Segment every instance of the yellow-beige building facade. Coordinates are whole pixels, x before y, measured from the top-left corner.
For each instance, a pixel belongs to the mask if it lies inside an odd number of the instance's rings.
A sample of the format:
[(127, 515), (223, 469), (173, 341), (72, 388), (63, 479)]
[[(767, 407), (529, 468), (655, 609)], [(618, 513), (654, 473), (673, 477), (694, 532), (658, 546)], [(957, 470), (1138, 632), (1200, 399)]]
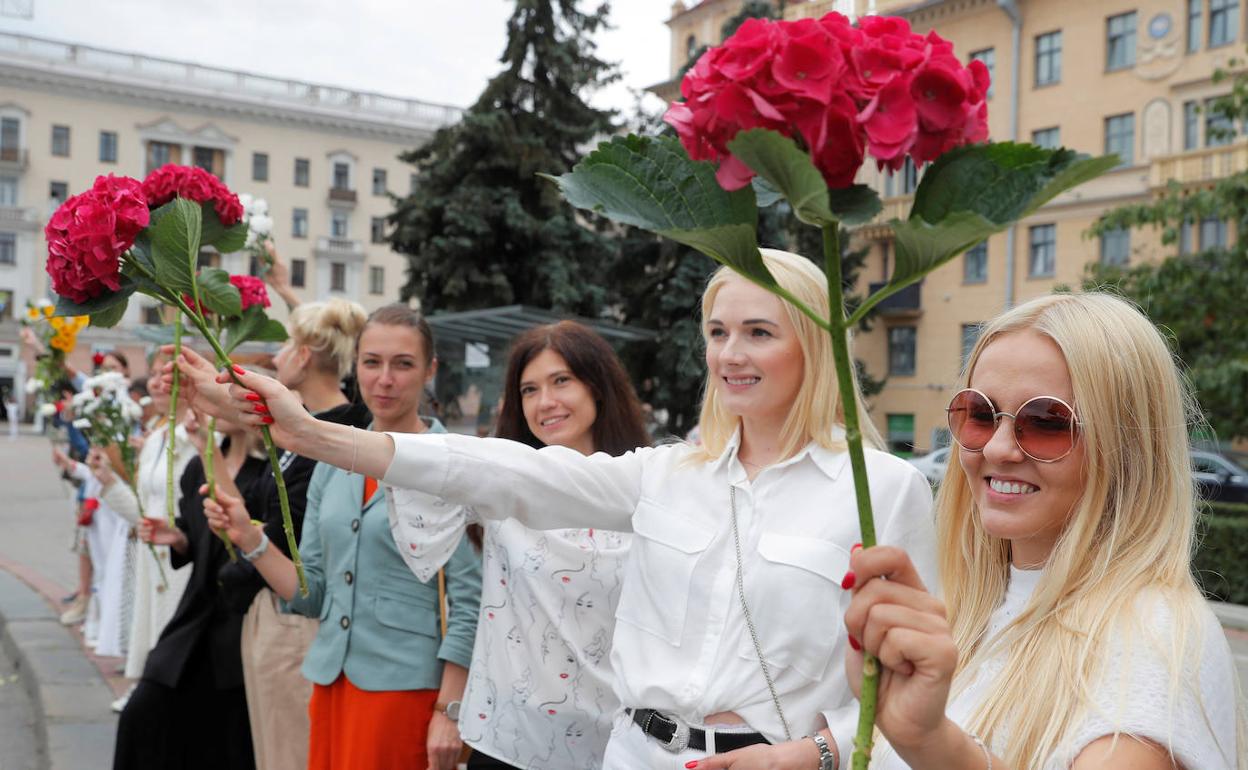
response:
[[(1171, 181), (1195, 187), (1248, 168), (1248, 144), (1239, 138), (1227, 142), (1209, 128), (1218, 121), (1204, 108), (1210, 100), (1229, 91), (1229, 81), (1213, 83), (1214, 72), (1244, 58), (1247, 14), (1238, 0), (866, 0), (785, 2), (785, 17), (817, 16), (835, 9), (852, 17), (873, 13), (904, 16), (919, 33), (934, 30), (952, 42), (961, 57), (983, 59), (994, 76), (989, 105), (990, 138), (1068, 147), (1091, 154), (1116, 152), (1123, 161), (1119, 168), (1053, 201), (1026, 220), (929, 275), (921, 284), (887, 300), (873, 329), (858, 336), (856, 352), (874, 376), (887, 376), (887, 384), (871, 405), (873, 418), (895, 452), (925, 452), (948, 443), (944, 408), (955, 391), (964, 357), (977, 337), (978, 326), (1005, 309), (1063, 285), (1079, 286), (1090, 262), (1130, 264), (1171, 255), (1177, 247), (1161, 245), (1159, 234), (1134, 229), (1094, 239), (1086, 233), (1098, 216), (1110, 208), (1155, 197)], [(695, 4), (674, 3), (668, 25), (671, 32), (672, 79), (651, 89), (668, 100), (679, 96), (678, 74), (692, 52), (720, 41), (720, 27), (743, 7), (741, 0), (708, 0)], [(870, 167), (859, 178), (879, 189), (885, 204), (879, 222), (906, 215), (921, 170), (910, 169), (885, 177)], [(859, 277), (861, 291), (888, 278), (892, 240), (889, 229), (874, 223), (856, 231), (857, 241), (870, 247), (870, 256)], [(1217, 219), (1184, 226), (1178, 249), (1195, 250), (1235, 237), (1233, 226)]]
[[(425, 142), (437, 128), (457, 120), (461, 110), (448, 106), (19, 35), (0, 32), (0, 389), (19, 384), (32, 361), (21, 350), (17, 323), (27, 300), (48, 296), (43, 229), (51, 212), (67, 197), (88, 187), (97, 175), (111, 173), (139, 178), (166, 162), (202, 166), (221, 178), (233, 191), (266, 199), (273, 219), (273, 240), (290, 267), (296, 293), (305, 300), (342, 296), (372, 309), (398, 298), (407, 263), (385, 243), (384, 217), (394, 209), (388, 193), (406, 195), (413, 185), (412, 168), (399, 160), (399, 154)], [(153, 302), (137, 295), (117, 330), (86, 329), (80, 336), (77, 360), (84, 364), (92, 350), (118, 348), (141, 354), (135, 328), (161, 321)], [(205, 255), (208, 260), (236, 274), (254, 268), (248, 254)], [(274, 317), (285, 318), (285, 305), (274, 295)]]

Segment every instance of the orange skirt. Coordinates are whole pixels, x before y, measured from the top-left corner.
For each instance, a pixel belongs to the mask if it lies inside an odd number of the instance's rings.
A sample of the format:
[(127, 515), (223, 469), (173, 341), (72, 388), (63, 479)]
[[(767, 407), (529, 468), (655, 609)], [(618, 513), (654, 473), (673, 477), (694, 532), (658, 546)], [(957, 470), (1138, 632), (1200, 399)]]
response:
[(428, 728), (438, 694), (438, 690), (386, 691), (363, 691), (352, 684), (343, 673), (329, 686), (315, 684), (309, 705), (310, 737), (308, 770), (424, 770), (428, 764), (426, 744)]

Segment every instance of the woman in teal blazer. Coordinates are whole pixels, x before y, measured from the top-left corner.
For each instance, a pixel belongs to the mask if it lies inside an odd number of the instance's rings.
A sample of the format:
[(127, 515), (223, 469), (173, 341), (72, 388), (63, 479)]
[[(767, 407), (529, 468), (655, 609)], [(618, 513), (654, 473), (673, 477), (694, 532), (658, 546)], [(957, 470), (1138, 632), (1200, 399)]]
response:
[[(453, 770), (462, 746), (454, 717), (465, 686), (474, 642), (481, 591), (480, 560), (466, 538), (461, 538), (444, 566), (448, 609), (445, 636), (441, 633), (438, 578), (422, 581), (406, 566), (392, 537), (383, 493), (375, 480), (321, 463), (312, 474), (300, 548), (310, 592), (300, 597), (294, 564), (276, 548), (270, 548), (262, 529), (253, 525), (241, 501), (219, 492), (217, 503), (205, 499), (205, 511), (213, 528), (223, 529), (292, 611), (320, 619), (319, 632), (303, 663), (303, 674), (313, 682), (308, 770)], [(417, 412), (424, 387), (436, 372), (432, 334), (425, 320), (405, 305), (395, 304), (374, 312), (359, 336), (355, 367), (362, 396), (374, 418), (372, 430), (405, 432), (444, 431), (435, 419), (426, 424)]]

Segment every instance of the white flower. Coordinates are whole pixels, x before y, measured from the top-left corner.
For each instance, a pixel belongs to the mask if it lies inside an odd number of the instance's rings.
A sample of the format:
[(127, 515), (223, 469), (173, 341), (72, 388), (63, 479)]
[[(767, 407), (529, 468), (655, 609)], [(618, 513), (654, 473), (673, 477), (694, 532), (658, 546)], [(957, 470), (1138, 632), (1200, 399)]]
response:
[(42, 310), (43, 308), (48, 307), (54, 307), (54, 303), (50, 299), (46, 298), (41, 298), (35, 302), (36, 306)]
[(250, 194), (244, 193), (240, 193), (238, 198), (245, 212), (250, 212), (254, 199)]
[(73, 421), (72, 426), (81, 430), (82, 429), (86, 429), (91, 427), (91, 420), (84, 418), (80, 418)]
[(153, 399), (149, 396), (142, 396), (139, 401), (139, 405), (145, 407), (153, 403)]
[(28, 394), (34, 394), (40, 392), (44, 387), (43, 381), (34, 377), (28, 379), (25, 385), (25, 392)]
[(249, 221), (249, 226), (250, 230), (260, 235), (266, 235), (270, 234), (273, 224), (273, 219), (265, 214), (255, 214)]
[(56, 414), (56, 408), (55, 404), (47, 403), (39, 405), (39, 414), (45, 417), (50, 417)]

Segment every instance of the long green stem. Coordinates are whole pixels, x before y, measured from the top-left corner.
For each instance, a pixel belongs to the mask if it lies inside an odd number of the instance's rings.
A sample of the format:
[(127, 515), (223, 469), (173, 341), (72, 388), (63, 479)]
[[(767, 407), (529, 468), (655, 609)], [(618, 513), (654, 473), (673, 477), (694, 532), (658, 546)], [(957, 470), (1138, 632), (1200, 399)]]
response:
[(180, 387), (180, 371), (175, 363), (181, 354), (182, 334), (183, 329), (181, 311), (175, 314), (173, 333), (174, 337), (173, 366), (169, 416), (167, 428), (166, 455), (166, 510), (169, 527), (176, 527), (175, 510), (174, 478), (176, 459), (175, 445), (178, 399)]
[[(853, 385), (852, 363), (848, 346), (848, 328), (844, 311), (841, 261), (838, 226), (833, 224), (823, 226), (824, 271), (828, 281), (831, 335), (837, 377), (859, 517), (861, 542), (864, 548), (875, 546), (875, 529), (859, 417), (859, 407)], [(874, 656), (864, 652), (863, 679), (860, 696), (860, 711), (852, 763), (853, 770), (866, 770), (870, 762), (879, 682), (879, 664)]]
[[(215, 439), (216, 431), (216, 417), (211, 417), (208, 424), (208, 442), (202, 459), (209, 497), (215, 502), (217, 500), (214, 457), (216, 449)], [(231, 562), (237, 562), (238, 558), (234, 545), (224, 530), (218, 529), (214, 532), (221, 539)]]

